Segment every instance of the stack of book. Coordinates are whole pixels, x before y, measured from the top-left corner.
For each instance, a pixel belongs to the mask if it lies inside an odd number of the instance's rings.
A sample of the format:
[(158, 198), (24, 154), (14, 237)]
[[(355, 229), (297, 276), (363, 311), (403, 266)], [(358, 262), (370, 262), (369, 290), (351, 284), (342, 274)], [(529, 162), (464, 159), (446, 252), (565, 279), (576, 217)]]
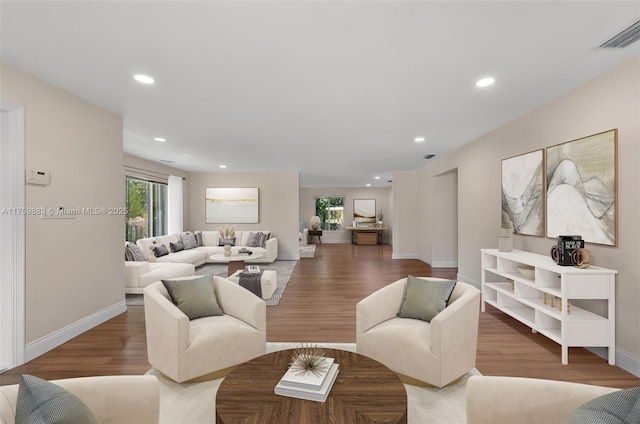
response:
[(303, 373), (290, 367), (276, 386), (274, 390), (275, 394), (285, 396), (314, 401), (325, 402), (338, 374), (338, 364), (334, 362), (334, 358), (325, 358), (327, 365), (321, 372), (315, 373), (308, 371)]

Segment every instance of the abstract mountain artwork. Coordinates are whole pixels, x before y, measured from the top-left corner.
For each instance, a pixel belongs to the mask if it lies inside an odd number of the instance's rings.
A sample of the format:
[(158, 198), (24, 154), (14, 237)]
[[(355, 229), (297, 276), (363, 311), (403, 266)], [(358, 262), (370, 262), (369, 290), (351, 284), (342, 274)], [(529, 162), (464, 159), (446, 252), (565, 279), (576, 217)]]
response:
[(540, 150), (502, 160), (502, 192), (501, 196), (502, 206), (502, 228), (510, 228), (516, 234), (543, 236), (544, 232), (543, 187), (543, 150)]
[(617, 129), (605, 132), (547, 148), (546, 154), (547, 200), (547, 236), (553, 238), (563, 234), (581, 235), (586, 242), (613, 246), (617, 246), (616, 199), (616, 181)]

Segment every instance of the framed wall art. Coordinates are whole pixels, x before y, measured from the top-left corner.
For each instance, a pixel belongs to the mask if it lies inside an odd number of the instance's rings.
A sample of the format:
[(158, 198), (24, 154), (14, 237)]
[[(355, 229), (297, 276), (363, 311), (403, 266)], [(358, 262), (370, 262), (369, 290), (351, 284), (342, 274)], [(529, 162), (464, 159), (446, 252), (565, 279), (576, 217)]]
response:
[(515, 234), (539, 236), (544, 236), (544, 201), (543, 188), (544, 150), (539, 150), (502, 160), (501, 200), (502, 204), (502, 228), (512, 229)]
[(259, 192), (258, 188), (206, 188), (205, 201), (205, 223), (259, 223)]
[(368, 224), (366, 223), (375, 224), (376, 222), (376, 199), (354, 199), (354, 220), (359, 224)]
[(559, 235), (580, 235), (585, 242), (614, 246), (617, 246), (617, 129), (608, 131), (546, 148), (546, 167), (547, 189), (546, 199), (547, 217), (547, 237), (555, 238)]

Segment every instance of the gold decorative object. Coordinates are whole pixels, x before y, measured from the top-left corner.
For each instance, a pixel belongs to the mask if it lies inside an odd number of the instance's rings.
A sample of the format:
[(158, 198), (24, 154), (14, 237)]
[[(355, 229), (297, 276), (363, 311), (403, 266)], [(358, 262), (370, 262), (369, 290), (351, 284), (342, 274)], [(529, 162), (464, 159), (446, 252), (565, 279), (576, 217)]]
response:
[(300, 347), (296, 348), (292, 356), (292, 361), (290, 364), (291, 370), (295, 371), (297, 375), (303, 375), (310, 372), (317, 376), (319, 376), (327, 370), (329, 365), (325, 357), (326, 349), (317, 347), (317, 345), (305, 344), (303, 343)]
[(586, 249), (574, 249), (571, 255), (571, 261), (574, 266), (580, 268), (587, 268), (591, 265), (590, 262), (591, 258), (590, 251)]

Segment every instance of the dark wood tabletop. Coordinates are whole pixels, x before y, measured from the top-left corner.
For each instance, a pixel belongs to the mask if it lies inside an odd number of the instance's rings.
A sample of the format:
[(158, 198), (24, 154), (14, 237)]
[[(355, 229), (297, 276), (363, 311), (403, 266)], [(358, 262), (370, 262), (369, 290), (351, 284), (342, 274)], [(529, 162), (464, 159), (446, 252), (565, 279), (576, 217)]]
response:
[(292, 358), (293, 350), (280, 351), (268, 354), (242, 364), (227, 376), (221, 384), (216, 397), (216, 422), (225, 424), (236, 423), (254, 423), (258, 424), (273, 423), (316, 423), (320, 424), (337, 423), (407, 423), (407, 397), (405, 389), (397, 375), (378, 362), (365, 356), (341, 350), (327, 349), (325, 356), (335, 358), (335, 363), (339, 363), (339, 373), (325, 403), (305, 400), (276, 395), (274, 388), (286, 371)]

